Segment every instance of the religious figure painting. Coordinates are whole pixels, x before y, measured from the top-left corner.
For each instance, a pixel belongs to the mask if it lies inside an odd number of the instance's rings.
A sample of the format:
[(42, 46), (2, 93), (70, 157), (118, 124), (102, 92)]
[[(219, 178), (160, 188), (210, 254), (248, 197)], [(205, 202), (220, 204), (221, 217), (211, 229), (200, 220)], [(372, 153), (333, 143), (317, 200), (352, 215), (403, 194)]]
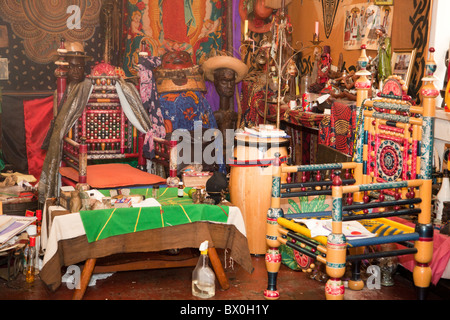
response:
[(375, 50), (378, 48), (377, 35), (377, 29), (384, 28), (387, 37), (390, 37), (392, 28), (393, 6), (380, 6), (363, 3), (344, 7), (345, 12), (344, 35), (344, 49), (349, 50), (360, 50), (361, 45), (365, 44), (368, 50)]
[(144, 50), (151, 56), (160, 56), (169, 51), (186, 51), (191, 54), (192, 59), (195, 64), (201, 64), (206, 58), (212, 49), (221, 50), (223, 45), (224, 15), (225, 11), (224, 0), (204, 0), (200, 1), (186, 0), (127, 0), (124, 17), (124, 29), (126, 33), (123, 68), (128, 77), (136, 76), (138, 72), (138, 64), (139, 52)]

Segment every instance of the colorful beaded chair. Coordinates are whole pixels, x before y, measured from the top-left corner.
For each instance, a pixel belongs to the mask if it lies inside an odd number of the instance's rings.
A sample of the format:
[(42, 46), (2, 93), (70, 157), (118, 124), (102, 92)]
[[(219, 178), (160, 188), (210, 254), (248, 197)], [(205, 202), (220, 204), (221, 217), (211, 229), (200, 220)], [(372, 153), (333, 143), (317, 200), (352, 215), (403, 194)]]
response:
[[(346, 263), (351, 262), (354, 271), (348, 285), (350, 289), (359, 290), (364, 287), (359, 270), (361, 260), (412, 254), (416, 262), (413, 272), (414, 283), (418, 290), (418, 299), (424, 299), (431, 280), (431, 263), (433, 246), (433, 226), (431, 222), (431, 202), (432, 182), (431, 177), (435, 99), (439, 93), (433, 84), (435, 64), (428, 60), (421, 90), (421, 106), (413, 106), (410, 102), (402, 100), (405, 87), (398, 77), (391, 77), (384, 83), (382, 99), (372, 100), (367, 99), (370, 82), (367, 77), (370, 73), (365, 68), (368, 61), (362, 46), (362, 54), (358, 62), (360, 67), (359, 78), (356, 84), (359, 124), (353, 161), (349, 162), (311, 165), (281, 165), (277, 158), (273, 164), (271, 206), (267, 214), (267, 241), (266, 266), (268, 273), (268, 286), (264, 293), (265, 299), (278, 299), (277, 278), (281, 263), (280, 246), (289, 246), (311, 261), (325, 264), (328, 280), (325, 286), (326, 299), (344, 299), (344, 287), (342, 279), (346, 271)], [(281, 199), (312, 195), (331, 196), (331, 210), (319, 212), (300, 212), (285, 214), (280, 205)], [(288, 173), (317, 172), (316, 177), (320, 177), (325, 170), (332, 171), (328, 181), (294, 182), (282, 183), (280, 175)], [(311, 236), (311, 231), (296, 218), (328, 220), (329, 235)], [(346, 222), (357, 221), (376, 237), (354, 238), (347, 231)], [(402, 215), (417, 215), (416, 229), (409, 227), (390, 218)], [(364, 252), (365, 247), (394, 243), (396, 249), (388, 251)], [(336, 170), (345, 170), (347, 174), (340, 173)]]

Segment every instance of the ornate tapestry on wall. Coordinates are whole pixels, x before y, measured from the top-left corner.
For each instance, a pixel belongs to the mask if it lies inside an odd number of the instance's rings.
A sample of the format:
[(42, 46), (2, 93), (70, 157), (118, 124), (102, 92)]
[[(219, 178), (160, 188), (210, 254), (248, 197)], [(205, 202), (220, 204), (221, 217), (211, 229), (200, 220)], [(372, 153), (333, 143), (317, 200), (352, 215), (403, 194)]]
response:
[(376, 30), (379, 26), (383, 26), (387, 32), (387, 36), (390, 37), (392, 28), (393, 10), (394, 6), (382, 6), (362, 4), (356, 4), (349, 6), (345, 6), (344, 9), (346, 13), (344, 25), (344, 44), (343, 48), (347, 50), (360, 50), (362, 44), (366, 44), (368, 50), (376, 50), (378, 46)]
[(430, 0), (413, 1), (414, 11), (410, 16), (409, 21), (412, 27), (411, 30), (411, 35), (412, 47), (416, 49), (416, 55), (414, 61), (413, 67), (408, 90), (408, 94), (417, 99), (417, 94), (422, 84), (421, 78), (422, 79), (424, 75), (425, 63), (428, 57), (428, 52), (429, 34), (431, 17), (432, 1)]
[(322, 0), (322, 4), (323, 18), (325, 33), (327, 39), (328, 39), (332, 31), (334, 21), (340, 1), (338, 0)]
[[(102, 40), (98, 29), (102, 0), (56, 0), (48, 1), (24, 0), (20, 1), (12, 0), (1, 0), (0, 5), (0, 24), (7, 26), (8, 46), (0, 48), (0, 55), (9, 59), (9, 80), (0, 82), (4, 90), (19, 91), (51, 90), (56, 87), (55, 83), (56, 79), (53, 75), (55, 67), (52, 58), (62, 38), (68, 41), (78, 41), (85, 42), (87, 52), (97, 60), (101, 57), (102, 45)], [(79, 14), (71, 11), (67, 12), (70, 5), (80, 9)], [(80, 17), (73, 22), (80, 22), (76, 25), (72, 25), (72, 18)]]
[(223, 37), (226, 9), (224, 0), (205, 0), (201, 1), (185, 0), (126, 0), (124, 7), (124, 30), (125, 42), (123, 68), (128, 77), (137, 76), (137, 70), (138, 54), (142, 46), (150, 55), (159, 56), (168, 51), (177, 50), (182, 50), (190, 53), (194, 64), (200, 64), (209, 54), (211, 49), (222, 50), (224, 41)]

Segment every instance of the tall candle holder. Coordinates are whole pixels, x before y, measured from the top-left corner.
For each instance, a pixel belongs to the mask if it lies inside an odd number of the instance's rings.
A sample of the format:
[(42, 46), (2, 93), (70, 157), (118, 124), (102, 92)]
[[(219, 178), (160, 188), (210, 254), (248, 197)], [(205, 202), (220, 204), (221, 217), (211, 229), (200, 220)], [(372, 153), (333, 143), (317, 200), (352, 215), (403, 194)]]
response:
[(313, 45), (315, 47), (319, 47), (320, 45), (320, 43), (324, 42), (320, 40), (319, 39), (319, 35), (316, 33), (313, 34), (313, 39), (314, 40), (310, 41)]

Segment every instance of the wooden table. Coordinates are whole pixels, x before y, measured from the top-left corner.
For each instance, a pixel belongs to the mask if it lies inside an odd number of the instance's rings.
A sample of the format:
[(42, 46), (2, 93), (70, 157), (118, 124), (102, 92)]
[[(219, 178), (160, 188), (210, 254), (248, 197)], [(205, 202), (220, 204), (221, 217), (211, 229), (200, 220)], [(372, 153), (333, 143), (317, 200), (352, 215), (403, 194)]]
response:
[[(92, 273), (131, 270), (150, 269), (157, 268), (195, 266), (199, 256), (193, 255), (186, 260), (185, 250), (180, 257), (163, 257), (159, 252), (171, 249), (187, 249), (191, 248), (198, 252), (198, 248), (203, 241), (209, 240), (209, 256), (220, 285), (223, 289), (227, 289), (229, 285), (215, 248), (230, 249), (233, 260), (238, 263), (247, 271), (251, 273), (253, 269), (243, 219), (239, 208), (230, 205), (227, 221), (223, 223), (207, 221), (195, 221), (178, 225), (168, 226), (111, 236), (95, 241), (89, 241), (80, 213), (73, 213), (59, 214), (58, 210), (53, 211), (48, 237), (45, 243), (45, 253), (43, 267), (40, 273), (41, 278), (51, 291), (56, 290), (61, 284), (61, 267), (85, 262), (80, 281), (80, 288), (74, 291), (73, 299), (82, 299)], [(151, 254), (158, 259), (145, 258), (140, 261), (132, 261), (128, 260), (129, 254), (142, 253)], [(100, 265), (100, 261), (104, 262), (109, 259), (114, 261), (106, 265)], [(116, 259), (122, 255), (124, 259)]]

